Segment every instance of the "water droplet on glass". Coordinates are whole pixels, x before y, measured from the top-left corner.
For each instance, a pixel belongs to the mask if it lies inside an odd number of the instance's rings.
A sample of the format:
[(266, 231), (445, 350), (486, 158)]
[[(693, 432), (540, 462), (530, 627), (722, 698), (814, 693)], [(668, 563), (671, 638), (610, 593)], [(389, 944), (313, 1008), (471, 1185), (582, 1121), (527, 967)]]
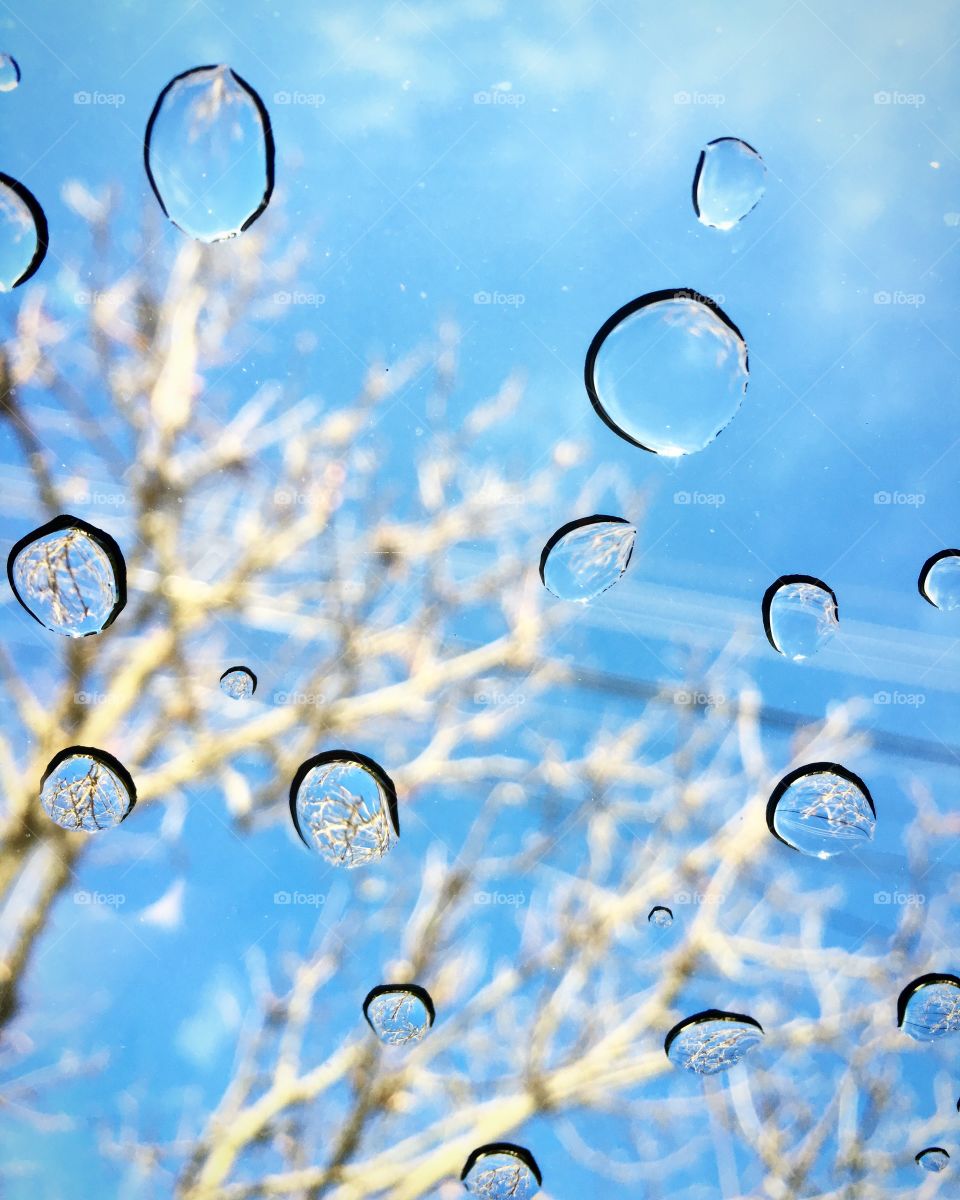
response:
[(13, 57), (7, 54), (0, 53), (0, 92), (8, 92), (16, 89), (21, 79), (21, 75), (18, 63)]
[(922, 976), (912, 982), (902, 991), (898, 1000), (898, 1026), (915, 1041), (927, 1042), (935, 1040), (960, 1030), (960, 979), (953, 975), (935, 973)]
[(737, 138), (725, 137), (709, 142), (701, 152), (693, 182), (693, 206), (698, 219), (704, 225), (724, 231), (730, 230), (757, 205), (765, 192), (766, 182), (766, 167), (757, 151), (747, 143)]
[(939, 552), (926, 561), (921, 571), (918, 583), (920, 594), (933, 606), (943, 610), (953, 610), (960, 607), (960, 550), (948, 549)]
[(434, 1006), (429, 995), (422, 987), (407, 985), (381, 985), (371, 990), (364, 1002), (363, 1009), (366, 1020), (380, 1041), (389, 1045), (401, 1045), (421, 1041), (434, 1022), (435, 1016)]
[(203, 242), (214, 242), (237, 236), (263, 212), (270, 200), (274, 179), (274, 145), (269, 116), (261, 99), (249, 84), (225, 65), (194, 68), (174, 78), (162, 91), (148, 121), (145, 139), (145, 161), (148, 177), (164, 213), (185, 233)]
[(50, 630), (73, 638), (99, 633), (113, 622), (126, 603), (126, 571), (121, 549), (110, 535), (71, 515), (61, 515), (17, 541), (10, 553), (7, 566), (8, 578), (17, 600), (36, 620)]
[(648, 915), (648, 922), (656, 926), (663, 928), (671, 926), (673, 922), (673, 913), (668, 907), (657, 905), (652, 908)]
[(621, 518), (601, 515), (595, 515), (570, 522), (555, 532), (544, 546), (540, 561), (540, 573), (542, 581), (549, 591), (560, 599), (589, 602), (614, 585), (620, 578), (630, 562), (636, 538), (636, 528)]
[(813, 763), (798, 768), (782, 778), (770, 797), (766, 812), (768, 828), (781, 842), (807, 855), (825, 859), (861, 846), (873, 838), (876, 824), (876, 809), (864, 781), (841, 765), (830, 763)]
[(41, 780), (40, 801), (44, 812), (58, 825), (68, 830), (92, 832), (118, 825), (131, 811), (136, 801), (136, 792), (132, 778), (120, 762), (104, 751), (88, 747), (76, 746), (61, 751), (50, 762)]
[(245, 666), (233, 666), (224, 672), (220, 678), (220, 687), (225, 694), (235, 700), (240, 700), (251, 696), (255, 693), (257, 685), (257, 679), (255, 674)]
[(712, 1075), (735, 1066), (763, 1037), (762, 1026), (751, 1017), (713, 1009), (687, 1018), (676, 1025), (667, 1035), (664, 1045), (665, 1052), (674, 1066), (701, 1075)]
[(796, 662), (802, 661), (814, 654), (833, 636), (839, 624), (837, 599), (835, 593), (822, 581), (807, 575), (780, 576), (766, 591), (762, 601), (762, 614), (764, 631), (771, 646), (780, 653)]
[(925, 1170), (934, 1173), (939, 1173), (947, 1167), (950, 1157), (947, 1151), (940, 1147), (927, 1147), (915, 1155), (915, 1162)]
[(640, 297), (613, 314), (597, 333), (588, 350), (585, 369), (586, 388), (594, 408), (607, 425), (632, 444), (661, 455), (675, 457), (702, 450), (728, 425), (742, 403), (749, 375), (747, 347), (738, 329), (712, 300), (687, 289), (654, 292)]
[(298, 834), (309, 848), (317, 851), (331, 864), (355, 867), (380, 858), (391, 848), (399, 834), (396, 790), (389, 777), (378, 764), (363, 755), (347, 750), (334, 750), (317, 755), (300, 766), (289, 791), (291, 811)]
[(538, 1166), (530, 1152), (523, 1148), (510, 1143), (493, 1143), (474, 1150), (470, 1155), (461, 1173), (461, 1180), (467, 1190), (487, 1200), (528, 1200), (538, 1192), (542, 1183), (542, 1176)]
[(48, 246), (48, 227), (41, 205), (27, 188), (12, 177), (0, 172), (0, 292), (9, 291), (23, 283), (35, 273), (45, 257)]

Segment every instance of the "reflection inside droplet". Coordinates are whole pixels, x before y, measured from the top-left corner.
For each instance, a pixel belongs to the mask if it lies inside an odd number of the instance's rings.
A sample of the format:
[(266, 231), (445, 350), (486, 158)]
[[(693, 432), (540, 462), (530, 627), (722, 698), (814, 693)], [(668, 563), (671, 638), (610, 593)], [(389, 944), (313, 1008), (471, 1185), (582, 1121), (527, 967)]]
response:
[(346, 750), (335, 750), (318, 755), (301, 765), (291, 785), (290, 798), (291, 811), (298, 834), (309, 848), (317, 851), (331, 864), (355, 867), (380, 858), (391, 848), (399, 834), (396, 792), (392, 782), (380, 766), (365, 756)]
[(9, 291), (23, 283), (34, 274), (45, 257), (48, 243), (48, 232), (46, 218), (37, 200), (25, 186), (10, 176), (0, 173), (0, 292)]
[(901, 994), (898, 1001), (898, 1024), (913, 1040), (923, 1042), (933, 1041), (960, 1030), (960, 980), (956, 976), (945, 974), (929, 974), (920, 977), (908, 985)]
[(676, 1067), (701, 1075), (711, 1075), (727, 1070), (741, 1061), (746, 1054), (762, 1040), (764, 1030), (752, 1017), (713, 1009), (694, 1015), (679, 1023), (667, 1035), (664, 1045), (667, 1056)]
[(767, 823), (772, 833), (781, 841), (805, 854), (823, 859), (851, 850), (873, 839), (876, 822), (875, 808), (867, 787), (860, 778), (840, 765), (831, 763), (813, 763), (792, 771), (779, 782), (768, 802)]
[(67, 830), (93, 832), (118, 825), (129, 813), (135, 803), (136, 795), (132, 778), (123, 766), (105, 751), (77, 746), (60, 752), (49, 764), (41, 781), (40, 802), (45, 814), (58, 825)]
[(915, 1162), (925, 1170), (929, 1172), (938, 1173), (944, 1170), (948, 1166), (950, 1156), (946, 1150), (941, 1147), (927, 1147), (915, 1155)]
[(770, 644), (780, 653), (794, 661), (803, 661), (817, 652), (835, 633), (839, 624), (837, 599), (832, 590), (820, 580), (806, 575), (781, 576), (767, 589), (762, 602), (762, 612), (764, 631)]
[(709, 142), (701, 152), (693, 181), (693, 206), (699, 221), (704, 225), (724, 231), (731, 229), (756, 206), (764, 194), (766, 185), (766, 168), (759, 154), (747, 143), (737, 138), (725, 137)]
[(21, 75), (18, 63), (11, 55), (0, 53), (0, 92), (8, 92), (16, 89), (21, 79)]
[(235, 700), (240, 700), (251, 696), (255, 693), (257, 684), (256, 676), (250, 669), (243, 666), (234, 666), (226, 670), (220, 677), (220, 688), (226, 695)]
[(530, 1200), (540, 1189), (542, 1178), (539, 1168), (530, 1152), (522, 1147), (507, 1143), (495, 1143), (475, 1149), (469, 1157), (461, 1174), (461, 1179), (468, 1191), (487, 1200)]
[(380, 1041), (389, 1045), (402, 1045), (422, 1040), (435, 1020), (434, 1007), (431, 999), (425, 990), (414, 985), (380, 985), (369, 993), (364, 1002), (363, 1009), (366, 1019)]
[(547, 542), (541, 555), (540, 566), (541, 579), (548, 590), (560, 599), (587, 602), (595, 598), (615, 584), (620, 578), (630, 562), (636, 538), (636, 529), (622, 518), (596, 515), (576, 520), (560, 528)]
[(665, 928), (671, 926), (673, 922), (673, 913), (668, 907), (657, 905), (652, 908), (648, 915), (648, 922), (651, 924), (661, 928)]
[(960, 607), (960, 550), (951, 549), (941, 551), (927, 560), (921, 571), (918, 584), (920, 592), (932, 605), (942, 610), (953, 610)]

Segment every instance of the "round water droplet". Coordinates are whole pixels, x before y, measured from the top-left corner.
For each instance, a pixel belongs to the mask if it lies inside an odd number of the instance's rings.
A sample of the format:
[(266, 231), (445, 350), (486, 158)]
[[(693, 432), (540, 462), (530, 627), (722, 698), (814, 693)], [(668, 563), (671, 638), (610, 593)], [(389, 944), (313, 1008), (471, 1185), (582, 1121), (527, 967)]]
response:
[(333, 750), (317, 755), (300, 766), (290, 788), (290, 805), (295, 827), (303, 842), (333, 864), (355, 867), (380, 858), (391, 848), (399, 834), (396, 790), (390, 778), (376, 762), (360, 754), (346, 750)]
[(381, 985), (371, 990), (364, 1002), (363, 1013), (369, 1025), (381, 1042), (390, 1045), (401, 1045), (421, 1041), (434, 1022), (435, 1014), (433, 1003), (426, 990), (415, 985)]
[(630, 562), (636, 538), (636, 528), (621, 518), (601, 515), (595, 515), (570, 522), (555, 532), (544, 546), (540, 561), (541, 580), (550, 592), (561, 599), (588, 602), (614, 585), (620, 578)]
[(915, 1155), (915, 1162), (925, 1170), (934, 1173), (939, 1173), (947, 1167), (950, 1157), (947, 1151), (941, 1147), (934, 1146), (923, 1149)]
[(701, 1075), (712, 1075), (733, 1067), (754, 1047), (762, 1040), (763, 1030), (759, 1023), (748, 1016), (712, 1009), (689, 1017), (677, 1024), (667, 1035), (664, 1045), (665, 1052), (674, 1066)]
[(59, 752), (50, 762), (41, 780), (40, 801), (44, 812), (58, 825), (67, 830), (93, 832), (118, 825), (131, 811), (136, 801), (136, 792), (132, 778), (120, 762), (104, 751), (87, 747), (75, 746)]
[(712, 300), (686, 289), (660, 291), (641, 296), (614, 313), (596, 334), (588, 351), (585, 369), (586, 388), (594, 408), (607, 425), (632, 444), (660, 455), (675, 457), (702, 450), (728, 425), (743, 401), (749, 374), (747, 347), (738, 329)]
[(144, 150), (147, 175), (164, 212), (182, 231), (203, 242), (214, 242), (236, 236), (248, 227), (268, 206), (274, 184), (274, 144), (269, 116), (261, 99), (249, 84), (225, 65), (194, 68), (174, 78), (162, 91), (148, 121)]
[(126, 571), (121, 549), (110, 535), (75, 517), (64, 514), (28, 534), (14, 545), (8, 558), (7, 570), (9, 582), (18, 601), (37, 621), (52, 631), (74, 638), (100, 633), (113, 622), (126, 603)]
[(673, 922), (673, 913), (668, 907), (657, 905), (652, 908), (648, 915), (648, 922), (658, 927), (663, 928), (671, 926)]
[(902, 991), (898, 1000), (898, 1026), (915, 1041), (925, 1042), (935, 1040), (960, 1030), (960, 979), (950, 974), (931, 973), (915, 979)]
[(780, 653), (794, 661), (802, 661), (814, 654), (834, 635), (839, 623), (837, 598), (834, 592), (822, 581), (808, 575), (789, 575), (778, 578), (766, 591), (762, 601), (762, 614), (764, 631), (772, 647)]
[(45, 257), (48, 246), (48, 228), (44, 212), (33, 195), (23, 184), (0, 171), (0, 292), (9, 291), (25, 282), (36, 272)]
[(220, 686), (222, 691), (234, 700), (240, 700), (251, 696), (255, 693), (257, 685), (256, 675), (247, 667), (239, 665), (227, 669), (220, 677)]
[(960, 550), (948, 549), (938, 552), (926, 561), (921, 571), (918, 582), (920, 594), (933, 606), (943, 610), (952, 610), (960, 608)]
[(698, 219), (704, 225), (724, 231), (731, 229), (757, 205), (765, 192), (766, 182), (766, 167), (757, 151), (747, 143), (737, 138), (725, 137), (709, 142), (701, 152), (693, 182), (693, 206)]
[(18, 63), (11, 55), (0, 53), (0, 92), (8, 92), (16, 89), (21, 79), (21, 75)]
[(771, 794), (766, 813), (768, 827), (777, 839), (794, 849), (811, 856), (826, 859), (861, 846), (873, 838), (876, 822), (876, 810), (868, 789), (861, 778), (838, 764), (821, 762), (805, 765), (785, 775)]
[(493, 1143), (474, 1150), (470, 1155), (461, 1173), (461, 1180), (468, 1191), (487, 1200), (530, 1200), (539, 1190), (542, 1184), (542, 1175), (536, 1162), (528, 1150), (510, 1143)]

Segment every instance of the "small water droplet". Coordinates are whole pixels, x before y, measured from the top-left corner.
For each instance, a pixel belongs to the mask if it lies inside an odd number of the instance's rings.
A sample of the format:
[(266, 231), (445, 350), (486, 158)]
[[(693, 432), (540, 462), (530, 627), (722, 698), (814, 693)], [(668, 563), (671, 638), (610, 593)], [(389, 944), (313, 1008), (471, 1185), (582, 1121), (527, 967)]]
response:
[(587, 602), (595, 598), (614, 585), (620, 578), (629, 564), (636, 539), (636, 528), (621, 518), (601, 515), (596, 515), (569, 522), (554, 533), (543, 548), (540, 561), (541, 580), (549, 591), (560, 599)]
[(929, 1147), (922, 1150), (915, 1155), (915, 1162), (925, 1170), (934, 1173), (942, 1172), (948, 1166), (950, 1155), (943, 1147)]
[(0, 172), (0, 292), (9, 291), (25, 282), (36, 272), (45, 257), (48, 246), (48, 227), (44, 213), (38, 201), (24, 185), (10, 176)]
[(743, 401), (749, 374), (747, 347), (739, 330), (712, 300), (688, 289), (653, 292), (637, 298), (613, 314), (596, 334), (587, 353), (585, 376), (586, 390), (599, 417), (622, 438), (643, 449), (672, 458), (702, 450), (729, 424)]
[(765, 592), (761, 605), (764, 631), (772, 647), (780, 653), (796, 662), (802, 662), (817, 652), (835, 633), (839, 623), (837, 598), (834, 592), (822, 581), (808, 575), (786, 575), (777, 579)]
[(44, 812), (58, 825), (67, 830), (93, 832), (120, 824), (134, 807), (137, 798), (133, 780), (121, 763), (105, 751), (88, 747), (74, 746), (60, 752), (51, 760), (41, 780), (40, 801)]
[(665, 1052), (674, 1066), (701, 1075), (712, 1075), (735, 1066), (754, 1047), (762, 1040), (763, 1030), (759, 1023), (749, 1016), (712, 1009), (689, 1017), (677, 1024), (667, 1035), (664, 1045)]
[(126, 571), (121, 549), (109, 534), (75, 517), (64, 514), (28, 534), (14, 545), (8, 558), (7, 570), (9, 582), (18, 601), (40, 624), (53, 631), (71, 637), (81, 637), (101, 632), (113, 622), (126, 603)]
[(876, 824), (876, 809), (864, 781), (841, 765), (821, 762), (803, 766), (783, 776), (771, 795), (766, 812), (768, 828), (778, 840), (806, 855), (826, 859), (860, 846), (873, 838)]
[(938, 552), (926, 561), (920, 573), (918, 584), (920, 594), (932, 605), (942, 610), (952, 610), (960, 608), (960, 550), (948, 549)]
[(468, 1191), (487, 1200), (530, 1200), (539, 1190), (542, 1184), (542, 1176), (539, 1168), (531, 1153), (522, 1147), (509, 1143), (492, 1143), (472, 1151), (461, 1173), (461, 1180)]
[(898, 1026), (915, 1041), (926, 1042), (935, 1040), (960, 1030), (960, 979), (950, 974), (931, 973), (920, 977), (911, 982), (901, 993), (898, 999)]
[(220, 686), (222, 691), (234, 700), (240, 700), (251, 696), (255, 693), (257, 685), (256, 675), (247, 667), (239, 665), (227, 669), (220, 677)]
[(433, 1003), (426, 990), (415, 985), (381, 985), (371, 990), (364, 1002), (363, 1009), (366, 1020), (380, 1041), (389, 1045), (401, 1045), (421, 1041), (434, 1022), (435, 1014)]
[(693, 207), (699, 221), (706, 226), (724, 231), (732, 229), (757, 205), (764, 194), (766, 186), (766, 167), (757, 151), (747, 143), (738, 138), (724, 137), (708, 143), (701, 152), (693, 180)]
[(652, 908), (648, 915), (648, 922), (658, 927), (663, 928), (671, 926), (673, 922), (673, 913), (668, 907), (657, 905)]
[(269, 115), (260, 97), (248, 83), (225, 65), (197, 67), (178, 75), (162, 90), (148, 121), (144, 150), (147, 175), (164, 212), (182, 231), (203, 242), (215, 242), (239, 235), (262, 213), (269, 203), (274, 184), (274, 144)]
[(391, 848), (399, 834), (396, 790), (390, 778), (377, 763), (361, 754), (346, 750), (333, 750), (317, 755), (300, 766), (290, 788), (291, 813), (299, 836), (309, 848), (317, 851), (331, 864), (355, 867), (380, 858)]
[(21, 74), (18, 63), (11, 55), (0, 53), (0, 92), (8, 92), (17, 88), (21, 78)]

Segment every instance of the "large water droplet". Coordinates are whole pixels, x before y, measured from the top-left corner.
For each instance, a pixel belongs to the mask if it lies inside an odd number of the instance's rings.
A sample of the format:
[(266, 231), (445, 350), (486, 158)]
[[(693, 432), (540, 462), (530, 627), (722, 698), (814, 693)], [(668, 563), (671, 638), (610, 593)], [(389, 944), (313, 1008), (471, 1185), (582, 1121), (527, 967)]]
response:
[(72, 637), (80, 637), (99, 633), (113, 622), (126, 603), (126, 571), (121, 549), (110, 535), (75, 517), (64, 514), (28, 534), (14, 545), (8, 558), (7, 570), (9, 582), (18, 601), (36, 620), (50, 630)]
[(764, 194), (766, 185), (766, 168), (761, 157), (751, 145), (737, 138), (725, 137), (709, 142), (701, 152), (693, 182), (693, 206), (699, 221), (704, 225), (724, 231), (731, 229), (756, 206)]
[(317, 851), (331, 864), (355, 867), (380, 858), (391, 848), (399, 834), (396, 790), (390, 778), (377, 763), (363, 755), (347, 750), (333, 750), (317, 755), (300, 766), (290, 788), (290, 807), (297, 832), (308, 847)]
[(560, 599), (588, 602), (614, 585), (620, 578), (629, 564), (636, 539), (636, 528), (619, 517), (595, 515), (570, 522), (555, 532), (544, 546), (540, 561), (540, 576), (547, 589)]
[(754, 1047), (762, 1040), (763, 1030), (759, 1023), (749, 1016), (712, 1009), (691, 1016), (678, 1023), (667, 1035), (664, 1045), (665, 1052), (674, 1066), (701, 1075), (712, 1075), (733, 1067)]
[(815, 653), (833, 636), (839, 624), (837, 599), (834, 592), (822, 581), (808, 575), (789, 575), (778, 578), (765, 592), (762, 603), (762, 614), (764, 631), (771, 646), (780, 653), (797, 662), (805, 660)]
[(213, 242), (237, 236), (263, 212), (270, 200), (274, 179), (274, 145), (269, 116), (261, 99), (249, 84), (225, 65), (194, 68), (174, 78), (161, 93), (150, 116), (145, 137), (145, 162), (149, 180), (165, 214), (183, 231), (202, 242)]
[(21, 75), (18, 63), (11, 55), (0, 53), (0, 92), (8, 92), (16, 89), (21, 79)]
[(29, 189), (12, 177), (0, 172), (0, 292), (6, 292), (22, 284), (36, 272), (45, 257), (48, 246), (48, 227), (42, 208)]
[(771, 794), (766, 813), (768, 827), (777, 839), (805, 854), (823, 859), (854, 849), (872, 839), (876, 823), (876, 809), (866, 785), (856, 774), (837, 764), (822, 762), (802, 766), (784, 776)]
[(738, 329), (712, 300), (687, 289), (654, 292), (640, 297), (613, 314), (593, 338), (586, 359), (585, 384), (593, 406), (605, 423), (632, 444), (662, 455), (676, 457), (703, 449), (728, 425), (743, 401), (749, 374), (747, 347)]
[(50, 762), (41, 781), (40, 800), (43, 810), (56, 824), (68, 830), (92, 832), (118, 825), (130, 812), (136, 801), (136, 792), (132, 778), (120, 762), (104, 751), (88, 747), (76, 746), (61, 751)]
[(487, 1200), (530, 1200), (539, 1190), (542, 1183), (542, 1176), (538, 1166), (531, 1153), (522, 1147), (509, 1143), (493, 1143), (474, 1150), (470, 1155), (461, 1173), (461, 1179), (468, 1191)]
[(251, 696), (255, 693), (257, 685), (256, 675), (247, 667), (240, 665), (228, 668), (220, 677), (220, 688), (226, 695), (235, 700), (240, 700)]
[(657, 905), (652, 908), (648, 915), (648, 922), (651, 924), (661, 928), (665, 928), (671, 926), (673, 922), (673, 913), (668, 907)]
[(435, 1020), (434, 1006), (426, 990), (415, 985), (402, 985), (381, 985), (371, 990), (364, 1002), (363, 1009), (366, 1020), (380, 1041), (390, 1045), (402, 1045), (422, 1040)]
[(925, 1170), (934, 1173), (939, 1173), (947, 1167), (950, 1157), (947, 1151), (941, 1147), (934, 1146), (923, 1149), (915, 1155), (915, 1162)]
[(898, 1026), (914, 1040), (922, 1042), (933, 1041), (960, 1030), (960, 979), (950, 974), (931, 973), (915, 979), (902, 991), (898, 1000)]
[(920, 594), (932, 605), (943, 610), (952, 610), (960, 607), (960, 550), (948, 549), (938, 552), (926, 561), (920, 573), (918, 584)]

